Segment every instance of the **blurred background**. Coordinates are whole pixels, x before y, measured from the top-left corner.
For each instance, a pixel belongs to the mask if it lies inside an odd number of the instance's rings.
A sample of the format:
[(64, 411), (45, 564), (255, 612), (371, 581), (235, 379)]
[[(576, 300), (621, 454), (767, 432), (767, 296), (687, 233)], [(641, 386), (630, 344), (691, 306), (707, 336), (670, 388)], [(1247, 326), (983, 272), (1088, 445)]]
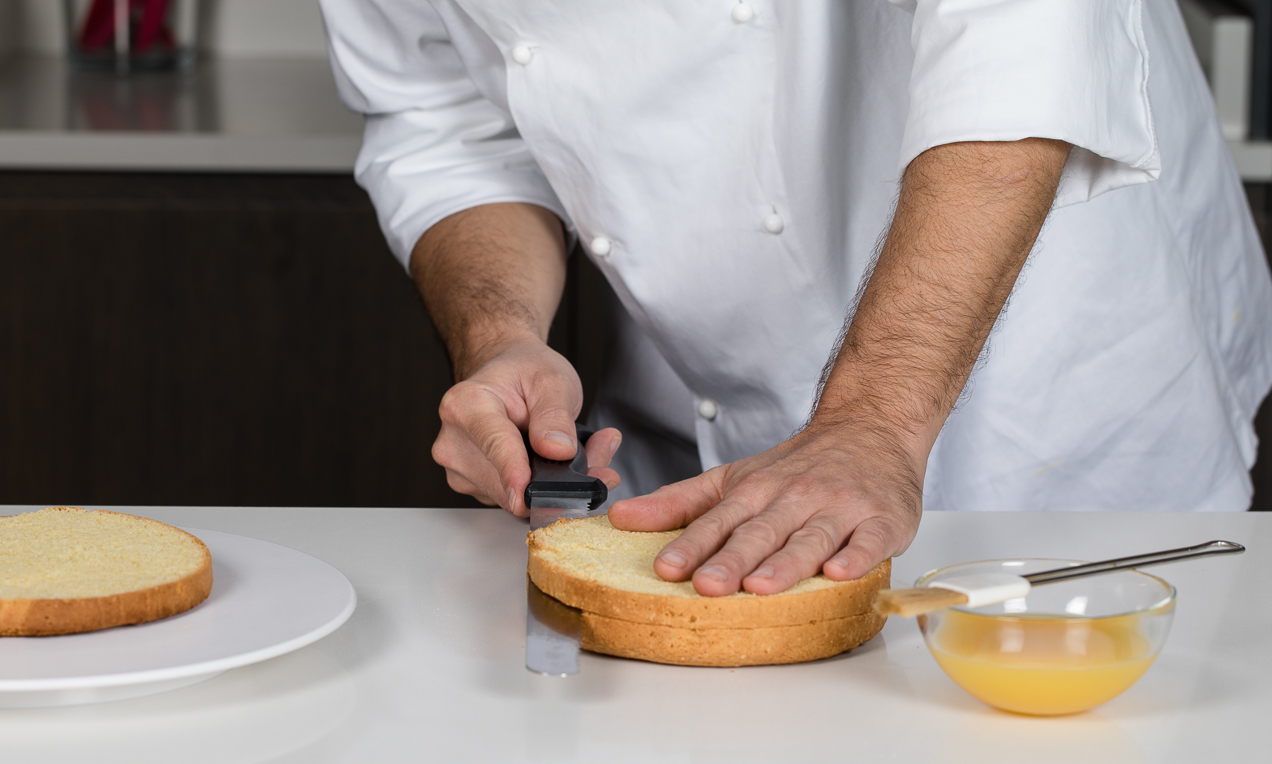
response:
[[(339, 104), (325, 54), (322, 21), (316, 0), (0, 0), (0, 504), (152, 505), (473, 506), (472, 500), (452, 493), (428, 453), (438, 428), (436, 406), (450, 383), (450, 367), (411, 283), (385, 246), (368, 199), (350, 178), (362, 121)], [(1264, 242), (1272, 227), (1272, 0), (1179, 0)], [(581, 257), (575, 257), (551, 342), (579, 367), (589, 399), (603, 367), (614, 302), (601, 276)], [(1272, 509), (1272, 408), (1266, 405), (1257, 424), (1264, 447), (1253, 472), (1256, 509)]]

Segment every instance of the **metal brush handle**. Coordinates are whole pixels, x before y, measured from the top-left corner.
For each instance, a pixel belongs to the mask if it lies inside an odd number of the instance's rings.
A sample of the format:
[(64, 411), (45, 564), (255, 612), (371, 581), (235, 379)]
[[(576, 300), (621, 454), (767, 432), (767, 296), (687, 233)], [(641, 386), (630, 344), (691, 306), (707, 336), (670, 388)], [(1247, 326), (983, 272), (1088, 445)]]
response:
[(1136, 568), (1200, 557), (1227, 554), (1239, 554), (1245, 552), (1245, 547), (1234, 542), (1215, 540), (1200, 545), (1085, 564), (1040, 572), (1024, 576), (1032, 585), (1049, 583), (1095, 575), (1131, 568)]

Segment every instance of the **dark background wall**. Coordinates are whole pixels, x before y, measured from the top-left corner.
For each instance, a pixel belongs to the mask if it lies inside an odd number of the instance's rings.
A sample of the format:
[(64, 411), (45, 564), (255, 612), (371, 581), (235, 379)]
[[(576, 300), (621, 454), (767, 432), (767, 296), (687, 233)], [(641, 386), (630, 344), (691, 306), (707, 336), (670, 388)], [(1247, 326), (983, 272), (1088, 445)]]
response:
[[(378, 506), (467, 506), (474, 502), (450, 491), (428, 452), (438, 429), (437, 404), (450, 383), (449, 364), (412, 284), (386, 247), (365, 194), (347, 177), (72, 173), (0, 173), (0, 503)], [(594, 383), (604, 353), (597, 320), (576, 329), (578, 312), (601, 313), (592, 292), (577, 285), (601, 277), (594, 271), (577, 273), (583, 258), (573, 258), (569, 290), (551, 340)]]
[[(166, 505), (469, 506), (474, 502), (450, 491), (428, 452), (438, 429), (436, 406), (450, 383), (450, 368), (414, 288), (383, 242), (366, 195), (347, 177), (0, 172), (0, 504)], [(575, 257), (551, 342), (577, 365), (590, 395), (604, 365), (608, 321), (603, 280), (583, 257)], [(1256, 506), (1272, 503), (1272, 456), (1255, 466)], [(1272, 220), (1272, 197), (1263, 186), (1251, 188), (1251, 200), (1261, 226)], [(1272, 432), (1271, 407), (1260, 416), (1261, 432)]]

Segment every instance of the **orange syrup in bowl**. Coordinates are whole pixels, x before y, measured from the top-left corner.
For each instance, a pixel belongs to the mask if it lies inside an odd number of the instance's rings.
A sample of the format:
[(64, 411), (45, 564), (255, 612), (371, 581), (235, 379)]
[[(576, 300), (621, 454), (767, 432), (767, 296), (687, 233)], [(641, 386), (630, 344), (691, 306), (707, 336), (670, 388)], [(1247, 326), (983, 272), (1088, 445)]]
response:
[(1085, 711), (1114, 698), (1133, 685), (1155, 661), (1156, 651), (1139, 627), (1140, 613), (1097, 619), (1059, 619), (1027, 615), (1011, 619), (988, 619), (973, 613), (951, 611), (934, 638), (930, 651), (939, 665), (962, 688), (984, 702), (1003, 710), (1032, 715), (1060, 715)]
[[(1026, 598), (976, 609), (955, 607), (918, 617), (930, 653), (945, 673), (971, 695), (1001, 710), (1030, 715), (1060, 715), (1081, 712), (1109, 701), (1131, 687), (1152, 665), (1166, 640), (1174, 610), (1174, 587), (1155, 577), (1134, 570), (1035, 587)], [(920, 579), (919, 586), (943, 574), (955, 575), (999, 569), (1023, 574), (1063, 566), (1066, 560), (974, 562), (934, 572)]]

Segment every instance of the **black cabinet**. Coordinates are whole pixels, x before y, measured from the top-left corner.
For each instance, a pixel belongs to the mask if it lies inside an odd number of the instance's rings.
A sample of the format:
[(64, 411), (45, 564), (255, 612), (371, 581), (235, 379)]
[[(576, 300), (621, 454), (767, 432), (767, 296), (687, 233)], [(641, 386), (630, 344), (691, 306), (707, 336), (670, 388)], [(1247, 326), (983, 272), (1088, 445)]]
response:
[[(469, 506), (474, 502), (451, 491), (428, 453), (438, 429), (437, 404), (451, 382), (448, 361), (409, 278), (387, 250), (366, 195), (347, 177), (0, 172), (0, 503), (377, 506)], [(577, 361), (591, 387), (599, 368), (602, 320), (578, 321), (581, 312), (595, 311), (597, 273), (577, 256), (552, 342)], [(593, 286), (580, 298), (579, 280)]]

